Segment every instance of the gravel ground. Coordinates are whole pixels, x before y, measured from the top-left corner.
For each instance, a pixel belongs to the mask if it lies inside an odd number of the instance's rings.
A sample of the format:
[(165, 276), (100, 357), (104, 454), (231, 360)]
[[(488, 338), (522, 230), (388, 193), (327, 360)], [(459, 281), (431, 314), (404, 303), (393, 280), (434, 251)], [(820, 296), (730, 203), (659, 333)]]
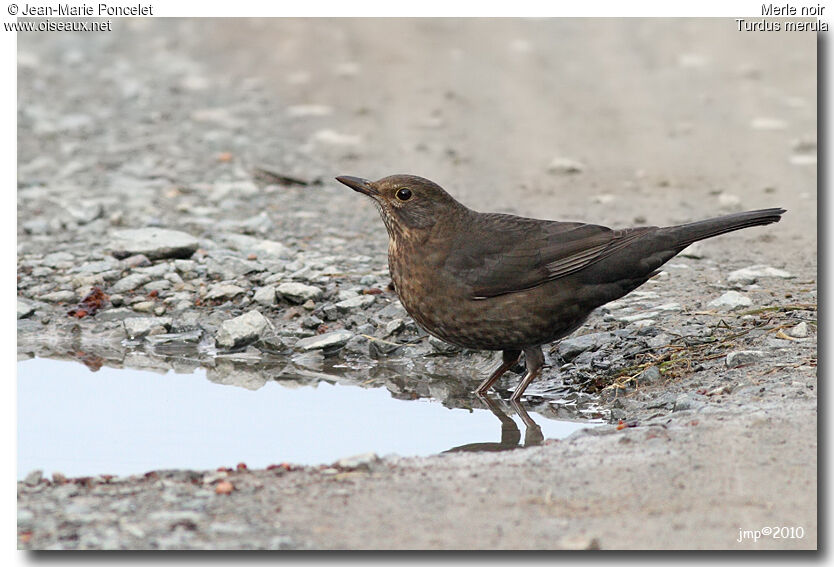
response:
[[(781, 223), (706, 241), (667, 264), (664, 272), (632, 294), (597, 311), (576, 335), (545, 350), (548, 366), (525, 400), (526, 410), (551, 417), (604, 419), (607, 425), (521, 451), (447, 454), (423, 458), (361, 456), (312, 468), (283, 463), (265, 470), (161, 471), (126, 477), (44, 478), (37, 470), (18, 483), (18, 547), (25, 549), (586, 549), (814, 549), (817, 545), (816, 37), (812, 34), (749, 34), (736, 32), (733, 20), (135, 20), (115, 20), (111, 34), (20, 34), (18, 60), (18, 355), (76, 359), (87, 365), (185, 370), (203, 366), (214, 381), (256, 389), (271, 380), (387, 388), (397, 398), (433, 397), (449, 407), (473, 407), (472, 389), (497, 359), (496, 353), (457, 351), (420, 331), (388, 287), (385, 230), (370, 202), (332, 180), (339, 173), (374, 178), (397, 172), (428, 176), (472, 208), (620, 226), (685, 222), (737, 210), (781, 205), (789, 210)], [(740, 530), (801, 527), (803, 537), (742, 537)], [(513, 373), (498, 384), (505, 397), (519, 377)]]

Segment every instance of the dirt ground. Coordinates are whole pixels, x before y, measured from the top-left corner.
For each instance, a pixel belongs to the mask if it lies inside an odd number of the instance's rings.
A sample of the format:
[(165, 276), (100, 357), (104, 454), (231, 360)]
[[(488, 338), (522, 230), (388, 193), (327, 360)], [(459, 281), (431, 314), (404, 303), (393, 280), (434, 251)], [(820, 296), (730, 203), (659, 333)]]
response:
[[(436, 181), (470, 208), (563, 220), (578, 220), (613, 226), (680, 223), (736, 210), (781, 206), (789, 210), (779, 224), (732, 234), (703, 243), (704, 262), (647, 285), (665, 301), (679, 301), (687, 312), (703, 310), (732, 270), (762, 263), (791, 273), (791, 280), (761, 281), (749, 293), (779, 305), (816, 300), (817, 259), (816, 123), (817, 37), (810, 33), (740, 33), (733, 20), (364, 19), (246, 20), (135, 21), (126, 41), (136, 42), (133, 55), (168, 53), (239, 91), (244, 105), (247, 85), (258, 84), (276, 106), (296, 112), (276, 136), (297, 147), (317, 165), (324, 191), (334, 209), (352, 217), (357, 235), (384, 253), (387, 236), (371, 204), (330, 180), (341, 173), (374, 179), (394, 173), (413, 173)], [(102, 524), (71, 528), (80, 533), (117, 526), (127, 547), (381, 549), (817, 549), (817, 453), (816, 326), (804, 344), (768, 337), (749, 344), (740, 338), (736, 348), (767, 351), (765, 358), (740, 369), (727, 369), (720, 360), (673, 383), (661, 382), (638, 391), (705, 392), (733, 381), (740, 393), (709, 397), (706, 411), (662, 411), (636, 397), (633, 403), (607, 400), (608, 407), (626, 407), (638, 427), (606, 426), (536, 448), (499, 454), (455, 454), (389, 461), (332, 475), (313, 469), (232, 473), (235, 492), (225, 497), (210, 496), (196, 518), (159, 520), (159, 532), (177, 531), (151, 544), (128, 525), (172, 503), (166, 494), (190, 499), (191, 478), (148, 479), (128, 488), (99, 484), (80, 495)], [(51, 487), (35, 492), (19, 488), (19, 504), (35, 515), (48, 512)], [(802, 526), (803, 538), (742, 537), (742, 531)], [(282, 156), (265, 154), (255, 145), (249, 149), (252, 161), (282, 163)], [(35, 539), (23, 547), (62, 547), (61, 539)], [(115, 519), (107, 514), (116, 499), (130, 504)]]

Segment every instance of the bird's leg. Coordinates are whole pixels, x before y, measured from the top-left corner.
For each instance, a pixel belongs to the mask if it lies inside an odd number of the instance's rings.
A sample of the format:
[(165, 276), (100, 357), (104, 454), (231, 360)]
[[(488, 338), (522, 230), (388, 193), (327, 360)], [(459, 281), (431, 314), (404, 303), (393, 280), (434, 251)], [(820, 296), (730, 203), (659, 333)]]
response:
[(510, 402), (510, 404), (519, 416), (526, 427), (525, 432), (525, 440), (524, 447), (542, 445), (544, 438), (543, 433), (539, 425), (531, 418), (527, 412), (519, 402), (514, 400)]
[(501, 422), (501, 438), (500, 445), (507, 447), (514, 447), (520, 444), (521, 433), (515, 421), (499, 408), (498, 406), (488, 395), (478, 394), (479, 398)]
[(540, 346), (524, 348), (526, 368), (527, 372), (515, 390), (510, 398), (511, 401), (518, 401), (531, 382), (540, 375), (544, 364), (544, 356)]
[(521, 351), (515, 350), (503, 350), (503, 361), (499, 367), (486, 379), (476, 388), (475, 393), (481, 395), (485, 394), (490, 387), (508, 370), (516, 364), (521, 354)]

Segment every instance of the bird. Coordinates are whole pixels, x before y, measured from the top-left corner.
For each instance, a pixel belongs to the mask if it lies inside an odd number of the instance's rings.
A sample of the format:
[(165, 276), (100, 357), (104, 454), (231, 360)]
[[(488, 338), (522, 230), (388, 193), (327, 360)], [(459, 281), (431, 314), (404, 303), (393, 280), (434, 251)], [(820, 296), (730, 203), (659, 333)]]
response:
[(627, 295), (658, 273), (660, 267), (692, 243), (740, 229), (778, 222), (786, 209), (772, 208), (735, 213), (705, 220), (667, 227), (648, 226), (614, 229), (594, 224), (536, 219), (500, 213), (481, 213), (466, 207), (433, 181), (414, 175), (396, 174), (375, 181), (353, 176), (338, 176), (335, 180), (372, 199), (388, 232), (388, 263), (393, 286), (404, 308), (421, 327), (438, 339), (466, 349), (502, 351), (502, 362), (473, 392), (484, 397), (492, 385), (524, 355), (525, 373), (509, 399), (519, 401), (529, 385), (541, 374), (545, 361), (541, 346), (561, 339), (576, 331), (596, 308)]

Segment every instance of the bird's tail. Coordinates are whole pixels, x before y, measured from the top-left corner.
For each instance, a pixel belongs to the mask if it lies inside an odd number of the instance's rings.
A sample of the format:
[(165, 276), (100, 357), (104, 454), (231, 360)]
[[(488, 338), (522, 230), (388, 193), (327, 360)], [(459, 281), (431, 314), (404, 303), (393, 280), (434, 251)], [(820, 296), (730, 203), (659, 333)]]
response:
[(671, 237), (679, 250), (697, 241), (734, 231), (750, 227), (774, 223), (779, 221), (786, 210), (781, 208), (770, 208), (758, 210), (736, 213), (720, 217), (669, 227), (662, 229), (666, 237)]

